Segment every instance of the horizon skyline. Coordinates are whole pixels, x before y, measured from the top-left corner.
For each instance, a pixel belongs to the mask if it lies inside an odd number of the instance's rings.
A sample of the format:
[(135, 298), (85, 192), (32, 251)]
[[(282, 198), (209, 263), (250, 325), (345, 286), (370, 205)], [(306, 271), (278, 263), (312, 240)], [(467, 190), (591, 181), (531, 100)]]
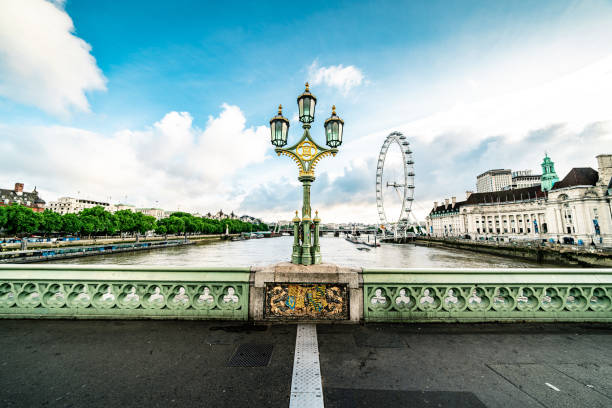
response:
[[(111, 201), (112, 196), (108, 196), (109, 200), (107, 203), (111, 206), (125, 206), (134, 207), (137, 209), (155, 209), (162, 210), (165, 212), (179, 212), (183, 211), (195, 214), (205, 215), (209, 213), (213, 215), (216, 214), (215, 210), (196, 209), (186, 210), (179, 207), (175, 209), (167, 209), (159, 207), (144, 205), (139, 205), (131, 204), (126, 201), (119, 201), (113, 204)], [(78, 196), (81, 192), (77, 190), (77, 194), (73, 197), (68, 194), (58, 196), (56, 199), (47, 201), (56, 201), (62, 198), (70, 198), (83, 199), (98, 202), (105, 202), (91, 197)], [(525, 169), (515, 170), (511, 168), (505, 167), (498, 169), (489, 169), (480, 174), (481, 175), (490, 171), (510, 169), (513, 173), (516, 171), (532, 171), (532, 169)], [(457, 198), (457, 202), (462, 201), (459, 195), (453, 196), (452, 194), (437, 201), (439, 204), (443, 204), (445, 199)], [(463, 194), (472, 193), (477, 193), (476, 183), (472, 190), (467, 189), (463, 190)], [(338, 222), (330, 221), (326, 224), (332, 223), (347, 224), (356, 223), (357, 221)], [(235, 213), (233, 214), (239, 215), (234, 210), (230, 210), (229, 213), (220, 208), (219, 211), (223, 211), (224, 214)], [(368, 222), (358, 221), (359, 223), (374, 224), (378, 224), (378, 221)], [(425, 218), (416, 220), (420, 223), (424, 222)], [(247, 215), (252, 216), (252, 214), (243, 213), (242, 215)], [(279, 218), (275, 221), (286, 221)], [(567, 174), (564, 176), (559, 178), (560, 182)], [(549, 157), (547, 152), (545, 152), (545, 157)], [(588, 166), (596, 171), (598, 169)], [(511, 191), (515, 189), (510, 189), (506, 191)], [(502, 192), (507, 190), (498, 190)], [(259, 219), (264, 217), (255, 217)]]

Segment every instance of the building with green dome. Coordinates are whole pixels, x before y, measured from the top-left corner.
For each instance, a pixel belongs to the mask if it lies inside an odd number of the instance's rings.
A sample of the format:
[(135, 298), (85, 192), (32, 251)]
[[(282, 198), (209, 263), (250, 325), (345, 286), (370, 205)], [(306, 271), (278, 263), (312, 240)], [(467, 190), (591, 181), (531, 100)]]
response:
[(466, 199), (460, 202), (454, 197), (444, 200), (442, 205), (436, 202), (426, 219), (428, 235), (439, 237), (459, 237), (480, 240), (549, 242), (571, 244), (580, 246), (592, 245), (612, 247), (612, 154), (601, 154), (596, 157), (598, 165), (598, 170), (588, 167), (574, 167), (560, 180), (556, 174), (552, 160), (546, 154), (542, 164), (541, 185), (484, 192), (466, 192)]
[(542, 169), (541, 182), (541, 191), (550, 191), (554, 185), (559, 179), (555, 171), (554, 167), (554, 163), (546, 153), (541, 165)]

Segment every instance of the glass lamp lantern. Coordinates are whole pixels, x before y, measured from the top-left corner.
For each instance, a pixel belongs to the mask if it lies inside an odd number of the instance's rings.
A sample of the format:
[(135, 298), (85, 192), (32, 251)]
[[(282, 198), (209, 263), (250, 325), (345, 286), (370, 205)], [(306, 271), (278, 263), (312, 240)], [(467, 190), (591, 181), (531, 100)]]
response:
[(332, 113), (331, 117), (326, 120), (324, 124), (326, 136), (326, 144), (332, 148), (336, 148), (342, 144), (342, 138), (344, 121), (336, 115), (335, 108), (335, 104), (332, 108)]
[(279, 147), (284, 147), (287, 143), (287, 138), (289, 126), (289, 120), (282, 116), (282, 105), (279, 106), (278, 114), (270, 120), (271, 142), (274, 146)]
[(305, 90), (297, 99), (299, 110), (299, 119), (302, 123), (307, 124), (311, 123), (314, 121), (316, 98), (309, 90), (309, 85), (307, 82), (305, 85)]

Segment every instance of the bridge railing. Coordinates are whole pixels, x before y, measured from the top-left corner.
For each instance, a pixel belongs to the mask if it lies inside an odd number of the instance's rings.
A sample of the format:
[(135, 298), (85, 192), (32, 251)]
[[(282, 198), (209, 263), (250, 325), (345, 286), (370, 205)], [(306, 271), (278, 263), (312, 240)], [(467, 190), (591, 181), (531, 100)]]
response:
[(424, 322), (545, 321), (612, 321), (612, 269), (445, 269), (363, 269), (364, 320), (372, 322)]
[[(351, 296), (350, 302), (356, 301), (363, 305), (363, 312), (358, 313), (365, 322), (412, 322), (571, 321), (612, 322), (612, 269), (364, 269), (361, 274), (364, 288)], [(0, 265), (0, 318), (113, 318), (192, 319), (226, 319), (245, 320), (249, 318), (251, 268), (201, 268), (57, 265)], [(313, 276), (304, 276), (309, 283)]]
[(24, 265), (0, 265), (0, 318), (88, 318), (225, 319), (248, 320), (250, 268), (197, 268), (163, 267), (102, 266), (46, 265), (42, 266)]

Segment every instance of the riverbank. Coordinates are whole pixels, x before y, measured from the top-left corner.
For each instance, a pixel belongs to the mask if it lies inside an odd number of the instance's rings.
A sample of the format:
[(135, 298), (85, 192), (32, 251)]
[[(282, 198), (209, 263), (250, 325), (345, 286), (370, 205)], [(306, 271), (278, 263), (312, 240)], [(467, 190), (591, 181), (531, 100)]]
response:
[(175, 240), (173, 241), (167, 241), (145, 242), (122, 244), (115, 244), (61, 248), (43, 249), (5, 252), (0, 254), (0, 263), (19, 264), (29, 263), (46, 262), (63, 259), (81, 258), (86, 257), (103, 255), (156, 249), (180, 246), (191, 245), (196, 243), (192, 241), (182, 240)]
[[(163, 236), (159, 235), (158, 236), (122, 237), (103, 237), (105, 238), (95, 237), (90, 239), (86, 239), (59, 241), (49, 242), (51, 241), (39, 242), (28, 242), (27, 250), (42, 249), (76, 247), (96, 245), (118, 244), (140, 242), (154, 242), (186, 239), (184, 235), (167, 235)], [(204, 241), (220, 240), (229, 237), (239, 236), (239, 234), (231, 234), (227, 235), (221, 234), (214, 234), (210, 235), (187, 235), (188, 240), (197, 242)], [(2, 243), (0, 246), (0, 252), (13, 251), (18, 251), (21, 247), (21, 243)]]
[(445, 239), (426, 237), (417, 237), (414, 241), (415, 245), (421, 246), (459, 249), (488, 254), (526, 260), (532, 262), (573, 266), (590, 267), (612, 267), (612, 252), (608, 252), (595, 249), (577, 248), (558, 245), (550, 246), (545, 246), (527, 245), (514, 242), (510, 243), (498, 242), (475, 241), (460, 239)]
[(35, 247), (35, 249), (0, 252), (0, 263), (30, 263), (45, 262), (66, 259), (80, 258), (129, 252), (158, 249), (181, 246), (192, 245), (225, 239), (237, 234), (230, 235), (212, 235), (190, 236), (188, 240), (183, 236), (174, 236), (175, 239), (165, 239), (161, 237), (150, 237), (143, 239), (117, 239), (89, 240), (48, 243), (42, 244), (58, 244), (56, 245), (47, 245)]

